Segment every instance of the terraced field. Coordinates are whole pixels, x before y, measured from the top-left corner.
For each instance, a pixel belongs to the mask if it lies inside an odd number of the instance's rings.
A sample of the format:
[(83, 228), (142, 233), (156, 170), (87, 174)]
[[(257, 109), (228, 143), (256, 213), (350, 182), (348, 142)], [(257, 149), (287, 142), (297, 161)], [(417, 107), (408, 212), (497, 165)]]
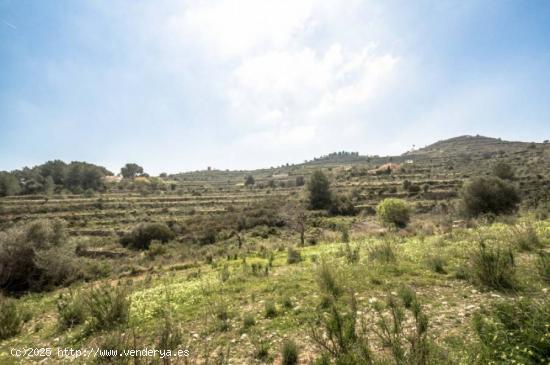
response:
[[(320, 168), (327, 172), (333, 181), (333, 188), (337, 193), (351, 195), (357, 208), (374, 208), (382, 199), (390, 197), (405, 198), (414, 202), (417, 212), (429, 212), (442, 203), (448, 206), (457, 198), (459, 189), (465, 179), (471, 176), (487, 174), (496, 161), (503, 161), (511, 164), (516, 170), (516, 181), (525, 201), (531, 203), (550, 199), (550, 145), (540, 144), (534, 149), (525, 143), (513, 143), (472, 137), (473, 139), (450, 140), (396, 157), (356, 157), (349, 163), (338, 161), (316, 161), (303, 164), (253, 171), (232, 172), (215, 170), (174, 175), (165, 182), (167, 189), (160, 191), (124, 191), (115, 186), (105, 193), (87, 197), (81, 195), (17, 196), (0, 199), (0, 226), (6, 227), (15, 222), (43, 218), (60, 218), (68, 221), (73, 234), (105, 236), (122, 232), (138, 222), (176, 220), (184, 222), (191, 216), (217, 214), (222, 214), (229, 209), (237, 209), (267, 197), (298, 197), (303, 191), (303, 187), (295, 187), (296, 177), (303, 176), (306, 180), (316, 168)], [(371, 174), (372, 170), (390, 161), (400, 163), (400, 168), (389, 174)], [(249, 188), (242, 185), (246, 175), (253, 175), (256, 181), (255, 186)], [(402, 187), (405, 180), (418, 187), (418, 191), (408, 191)]]

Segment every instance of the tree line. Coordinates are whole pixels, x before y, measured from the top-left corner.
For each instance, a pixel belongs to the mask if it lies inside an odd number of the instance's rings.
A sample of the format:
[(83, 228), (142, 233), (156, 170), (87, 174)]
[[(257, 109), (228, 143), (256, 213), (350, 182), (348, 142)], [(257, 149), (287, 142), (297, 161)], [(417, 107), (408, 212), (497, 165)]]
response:
[(105, 188), (103, 177), (114, 174), (104, 167), (84, 162), (75, 161), (68, 163), (58, 160), (53, 160), (31, 168), (27, 167), (9, 172), (5, 171), (0, 171), (0, 196), (5, 196), (23, 194), (48, 194), (57, 193), (65, 190), (74, 193), (81, 193), (87, 190), (101, 191)]

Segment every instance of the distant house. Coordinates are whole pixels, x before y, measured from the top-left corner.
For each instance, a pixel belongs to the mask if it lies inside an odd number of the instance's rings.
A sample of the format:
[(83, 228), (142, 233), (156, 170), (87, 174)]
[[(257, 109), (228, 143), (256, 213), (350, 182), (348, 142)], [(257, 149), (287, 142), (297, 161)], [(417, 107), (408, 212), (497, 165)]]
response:
[(110, 183), (117, 183), (121, 181), (122, 180), (122, 176), (118, 176), (111, 175), (113, 176), (104, 176), (103, 179), (105, 182)]
[(368, 170), (368, 174), (371, 175), (391, 174), (392, 173), (399, 170), (401, 166), (399, 164), (393, 163), (387, 163), (375, 168), (377, 169)]
[(405, 164), (412, 164), (415, 162), (412, 160), (407, 160), (406, 159)]

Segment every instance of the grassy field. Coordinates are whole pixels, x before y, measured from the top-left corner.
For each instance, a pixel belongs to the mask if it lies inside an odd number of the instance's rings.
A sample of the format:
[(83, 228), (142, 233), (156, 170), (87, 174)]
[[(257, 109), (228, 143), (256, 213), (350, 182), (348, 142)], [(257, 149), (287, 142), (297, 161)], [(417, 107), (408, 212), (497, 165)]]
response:
[[(157, 345), (159, 334), (169, 321), (182, 333), (182, 342), (191, 353), (189, 361), (215, 361), (221, 354), (231, 359), (231, 363), (257, 363), (278, 361), (282, 340), (292, 337), (299, 345), (301, 362), (310, 363), (319, 351), (309, 337), (308, 328), (315, 323), (316, 313), (323, 304), (323, 292), (317, 284), (320, 263), (324, 262), (334, 269), (345, 293), (353, 293), (357, 300), (359, 314), (369, 316), (373, 304), (396, 292), (404, 285), (412, 287), (429, 319), (429, 337), (451, 363), (472, 363), (476, 352), (468, 351), (478, 345), (471, 325), (471, 316), (478, 309), (495, 301), (515, 300), (520, 296), (547, 298), (548, 284), (543, 281), (534, 268), (535, 252), (523, 252), (516, 245), (518, 289), (513, 291), (482, 290), (464, 278), (461, 270), (467, 266), (479, 235), (490, 238), (500, 245), (517, 244), (510, 238), (514, 225), (497, 223), (469, 229), (459, 229), (447, 234), (356, 238), (348, 244), (340, 242), (324, 242), (300, 249), (301, 261), (289, 265), (286, 250), (260, 248), (238, 257), (218, 258), (209, 263), (199, 262), (187, 267), (152, 265), (152, 270), (125, 278), (108, 280), (108, 284), (123, 286), (128, 293), (131, 302), (128, 326), (89, 336), (86, 322), (69, 330), (59, 330), (56, 301), (60, 294), (70, 291), (85, 296), (101, 283), (80, 284), (50, 293), (22, 297), (18, 305), (31, 315), (19, 337), (1, 343), (2, 363), (19, 363), (9, 353), (11, 348), (36, 347), (62, 347), (83, 348), (101, 346), (113, 335), (119, 340), (126, 337), (144, 347)], [(550, 220), (535, 223), (534, 228), (543, 245), (548, 248), (550, 241)], [(387, 243), (396, 257), (389, 260), (377, 257), (376, 250)], [(49, 363), (88, 363), (84, 358), (63, 360), (51, 358)], [(356, 261), (347, 260), (346, 251), (347, 246), (358, 252)], [(434, 256), (443, 263), (441, 271), (433, 267)], [(266, 346), (265, 359), (257, 358), (260, 346)], [(275, 312), (269, 316), (266, 310), (272, 304)], [(523, 225), (529, 219), (519, 219), (516, 225)], [(254, 318), (248, 324), (245, 318)]]

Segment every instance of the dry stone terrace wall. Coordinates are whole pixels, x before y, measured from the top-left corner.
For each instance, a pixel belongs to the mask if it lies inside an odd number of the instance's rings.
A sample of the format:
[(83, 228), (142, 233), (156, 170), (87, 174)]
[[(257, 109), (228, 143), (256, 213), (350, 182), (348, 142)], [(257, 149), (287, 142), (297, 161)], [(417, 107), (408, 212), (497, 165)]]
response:
[[(231, 191), (227, 185), (228, 190), (221, 193), (214, 189), (204, 189), (200, 196), (194, 194), (174, 195), (158, 195), (141, 196), (131, 192), (99, 194), (90, 198), (79, 196), (54, 196), (50, 197), (30, 196), (20, 196), (0, 199), (0, 227), (6, 227), (16, 222), (45, 218), (60, 218), (68, 221), (70, 232), (75, 235), (106, 236), (120, 233), (143, 221), (153, 221), (164, 222), (172, 220), (184, 221), (188, 218), (202, 215), (223, 214), (230, 210), (242, 208), (251, 203), (270, 197), (288, 197), (302, 192), (304, 187), (252, 189), (231, 187)], [(419, 195), (411, 196), (400, 188), (401, 181), (363, 181), (358, 184), (343, 182), (334, 183), (334, 190), (342, 194), (351, 194), (352, 190), (359, 189), (355, 203), (359, 206), (374, 206), (384, 197), (398, 196), (417, 201), (420, 205), (430, 207), (433, 203)], [(457, 187), (457, 182), (441, 182), (439, 188), (443, 192), (453, 191)], [(435, 192), (430, 192), (429, 196), (434, 197)], [(397, 192), (393, 192), (392, 187), (396, 188)]]

